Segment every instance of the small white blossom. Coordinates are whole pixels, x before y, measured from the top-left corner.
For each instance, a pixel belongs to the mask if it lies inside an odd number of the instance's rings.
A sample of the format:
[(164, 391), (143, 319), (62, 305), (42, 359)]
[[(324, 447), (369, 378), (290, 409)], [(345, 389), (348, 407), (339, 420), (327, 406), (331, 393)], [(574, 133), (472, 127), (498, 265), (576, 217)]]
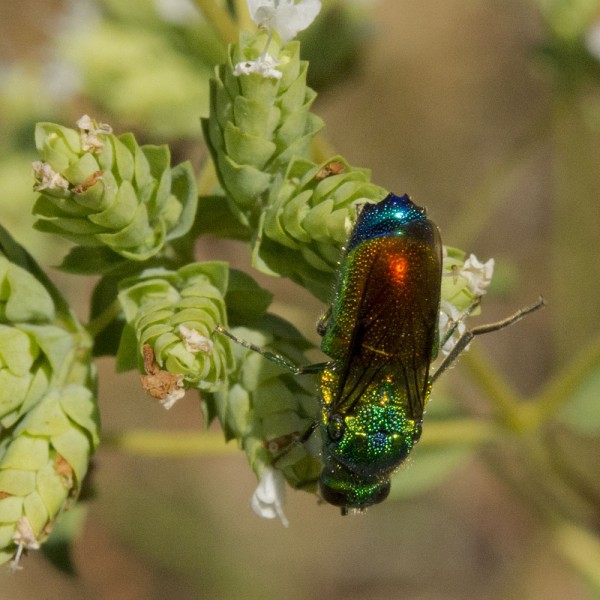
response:
[(30, 522), (25, 516), (21, 516), (17, 523), (17, 528), (12, 537), (17, 546), (17, 551), (14, 558), (10, 563), (10, 567), (13, 572), (22, 568), (19, 564), (20, 558), (24, 550), (36, 550), (40, 548), (40, 545), (36, 537)]
[(160, 404), (166, 409), (164, 410), (170, 410), (174, 406), (177, 401), (181, 399), (185, 396), (185, 392), (183, 380), (183, 375), (179, 375), (174, 387), (164, 397), (159, 400)]
[(443, 339), (451, 327), (458, 323), (453, 333), (440, 349), (444, 355), (448, 355), (458, 340), (466, 330), (466, 325), (461, 319), (462, 314), (453, 304), (443, 299), (440, 304), (439, 321), (439, 338)]
[(179, 325), (179, 331), (182, 336), (186, 350), (192, 353), (196, 353), (201, 352), (209, 354), (212, 353), (214, 345), (210, 339), (203, 336), (197, 331), (194, 329), (189, 329), (183, 325)]
[(104, 143), (100, 138), (99, 135), (112, 133), (112, 128), (110, 125), (102, 123), (98, 123), (92, 119), (86, 114), (81, 117), (76, 123), (76, 124), (80, 131), (82, 150), (87, 152), (98, 153), (102, 150)]
[(279, 517), (284, 526), (288, 527), (289, 523), (283, 511), (283, 507), (285, 496), (285, 481), (281, 472), (271, 467), (266, 467), (263, 472), (256, 490), (252, 497), (251, 504), (254, 511), (257, 515), (267, 519), (272, 519)]
[(253, 20), (257, 25), (277, 32), (283, 43), (291, 40), (301, 31), (307, 28), (315, 19), (321, 8), (321, 0), (246, 0)]
[(236, 64), (233, 71), (234, 76), (249, 75), (252, 73), (256, 73), (265, 78), (281, 79), (283, 73), (279, 70), (275, 68), (280, 65), (280, 62), (267, 53), (265, 53), (260, 55), (256, 61), (244, 61)]
[(41, 161), (33, 161), (32, 166), (37, 184), (33, 186), (34, 191), (40, 191), (46, 189), (68, 189), (70, 183), (63, 177), (54, 171), (49, 164)]
[(459, 273), (469, 281), (471, 292), (476, 296), (480, 296), (486, 293), (486, 289), (490, 284), (493, 274), (495, 262), (493, 258), (488, 260), (486, 263), (482, 263), (472, 254), (467, 259)]
[(154, 4), (157, 14), (164, 20), (171, 23), (186, 25), (201, 21), (201, 15), (192, 0), (155, 0)]
[(600, 61), (600, 20), (598, 20), (587, 30), (585, 38), (585, 44), (587, 49), (591, 55), (595, 58)]

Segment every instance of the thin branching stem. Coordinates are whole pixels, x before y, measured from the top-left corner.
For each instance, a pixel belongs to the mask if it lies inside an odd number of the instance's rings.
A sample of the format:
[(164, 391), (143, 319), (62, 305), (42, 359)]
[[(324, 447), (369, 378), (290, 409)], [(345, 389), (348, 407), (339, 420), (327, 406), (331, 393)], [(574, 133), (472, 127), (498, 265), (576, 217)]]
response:
[(428, 422), (420, 444), (426, 447), (446, 447), (450, 445), (473, 446), (478, 446), (482, 444), (497, 441), (503, 431), (494, 424), (480, 419), (465, 418), (461, 419), (448, 420), (440, 422)]
[(116, 450), (133, 455), (159, 458), (166, 457), (172, 457), (181, 458), (194, 456), (225, 455), (238, 453), (240, 448), (235, 444), (225, 444), (222, 432), (174, 431), (128, 430), (119, 432), (107, 433), (103, 439), (103, 446), (111, 450)]
[(475, 382), (481, 387), (491, 404), (496, 416), (500, 423), (512, 430), (520, 430), (524, 426), (520, 399), (510, 388), (506, 380), (476, 348), (472, 348), (469, 352), (464, 353), (461, 364), (465, 365)]
[(574, 391), (590, 373), (600, 365), (600, 332), (598, 332), (592, 341), (575, 356), (571, 362), (553, 377), (535, 400), (535, 404), (539, 421), (544, 422), (554, 417), (571, 397)]
[(89, 322), (86, 328), (89, 334), (94, 338), (108, 326), (120, 312), (121, 306), (117, 298), (112, 303), (107, 306), (99, 315)]
[(596, 592), (600, 594), (600, 538), (589, 531), (573, 523), (565, 521), (557, 524), (553, 532), (556, 550), (589, 584)]
[(252, 20), (248, 9), (247, 0), (235, 0), (235, 8), (236, 16), (239, 28), (242, 31), (254, 31), (255, 26)]

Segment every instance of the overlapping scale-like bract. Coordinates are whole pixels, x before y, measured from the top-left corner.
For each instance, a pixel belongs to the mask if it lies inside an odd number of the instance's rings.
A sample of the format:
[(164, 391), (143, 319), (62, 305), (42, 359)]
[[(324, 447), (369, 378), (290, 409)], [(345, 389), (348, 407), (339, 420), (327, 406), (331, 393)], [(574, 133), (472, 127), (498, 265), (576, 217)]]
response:
[(357, 207), (365, 203), (378, 201), (388, 194), (384, 189), (370, 182), (370, 171), (351, 167), (343, 158), (338, 156), (318, 165), (306, 160), (297, 160), (290, 164), (284, 175), (277, 178), (271, 190), (255, 248), (255, 262), (280, 275), (287, 276), (308, 289), (316, 296), (325, 301), (329, 300), (331, 292), (331, 277), (337, 268), (342, 248), (346, 241), (356, 218)]
[[(44, 162), (35, 164), (37, 183), (35, 187), (41, 193), (34, 207), (37, 229), (58, 234), (82, 246), (94, 247), (105, 246), (130, 260), (145, 260), (161, 250), (166, 240), (179, 237), (188, 231), (194, 219), (197, 201), (195, 180), (190, 164), (186, 162), (171, 169), (168, 146), (139, 146), (132, 134), (113, 135), (108, 128), (91, 131), (70, 129), (51, 123), (39, 123), (36, 128), (36, 146)], [(93, 134), (92, 143), (87, 140)]]
[[(321, 466), (319, 459), (309, 451), (310, 446), (295, 443), (311, 424), (317, 411), (316, 382), (312, 376), (299, 377), (266, 360), (257, 353), (235, 344), (234, 351), (237, 367), (231, 376), (229, 385), (213, 394), (204, 395), (210, 413), (216, 414), (228, 439), (235, 438), (247, 455), (251, 467), (259, 478), (266, 466), (272, 465), (278, 454), (285, 450), (285, 454), (275, 463), (292, 487), (314, 491)], [(310, 345), (293, 327), (278, 318), (268, 315), (257, 329), (235, 328), (231, 331), (239, 337), (281, 355), (298, 364), (307, 363), (303, 353)]]
[[(144, 344), (152, 348), (158, 367), (170, 373), (183, 376), (184, 387), (194, 387), (204, 390), (213, 390), (223, 386), (234, 363), (230, 342), (223, 337), (213, 335), (216, 324), (227, 325), (227, 318), (224, 301), (228, 280), (228, 265), (223, 262), (191, 263), (175, 272), (162, 270), (149, 272), (135, 279), (124, 282), (119, 298), (127, 323), (118, 356), (118, 361), (121, 368), (133, 367), (132, 358), (141, 365)], [(190, 344), (186, 344), (186, 332), (193, 332), (204, 341), (200, 349), (189, 348)]]
[[(34, 275), (7, 258), (0, 242), (0, 564), (19, 556), (23, 550), (36, 548), (49, 534), (58, 516), (74, 502), (81, 488), (90, 457), (98, 443), (99, 423), (95, 395), (95, 376), (90, 358), (91, 341), (71, 315), (58, 312), (52, 295)], [(1, 242), (9, 238), (4, 233)]]
[[(291, 42), (282, 47), (275, 35), (269, 42), (267, 33), (263, 31), (253, 36), (242, 32), (239, 44), (230, 46), (227, 63), (218, 67), (215, 77), (211, 80), (210, 117), (203, 120), (203, 129), (216, 166), (220, 181), (242, 220), (255, 224), (263, 206), (262, 197), (271, 185), (275, 173), (280, 172), (295, 157), (308, 157), (310, 141), (322, 125), (322, 120), (309, 111), (317, 93), (305, 85), (308, 63), (299, 59), (299, 42)], [(258, 73), (234, 75), (235, 66), (246, 61), (256, 61), (264, 51), (280, 63), (277, 68), (282, 78), (265, 77)]]
[[(230, 46), (228, 62), (220, 66), (211, 84), (211, 114), (202, 124), (221, 183), (240, 221), (258, 229), (253, 252), (254, 266), (266, 273), (289, 276), (325, 301), (329, 296), (332, 276), (342, 247), (355, 220), (357, 204), (379, 201), (387, 195), (386, 191), (370, 182), (370, 171), (351, 167), (342, 157), (334, 157), (320, 164), (313, 162), (310, 141), (322, 126), (321, 120), (309, 111), (316, 94), (306, 84), (307, 63), (299, 60), (299, 45), (295, 41), (281, 47), (275, 36), (267, 45), (268, 34), (262, 32), (251, 36), (243, 34), (238, 44)], [(281, 73), (281, 79), (255, 72), (241, 73), (238, 66), (263, 60), (267, 54), (280, 64), (274, 68)]]

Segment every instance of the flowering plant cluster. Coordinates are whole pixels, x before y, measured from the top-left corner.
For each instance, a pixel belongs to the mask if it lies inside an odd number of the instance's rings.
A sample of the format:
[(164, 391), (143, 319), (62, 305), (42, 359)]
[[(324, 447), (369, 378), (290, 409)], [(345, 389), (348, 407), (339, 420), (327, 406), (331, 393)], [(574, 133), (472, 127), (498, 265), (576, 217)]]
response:
[(36, 266), (32, 258), (4, 231), (0, 230), (0, 562), (12, 560), (11, 565), (16, 569), (22, 553), (29, 549), (37, 549), (50, 533), (58, 517), (73, 504), (80, 492), (90, 459), (99, 441), (99, 421), (96, 403), (95, 371), (91, 359), (92, 340), (65, 304), (55, 288)]
[[(267, 312), (272, 297), (249, 276), (217, 261), (195, 262), (191, 249), (200, 232), (219, 235), (223, 226), (198, 207), (218, 206), (218, 213), (236, 222), (248, 243), (254, 267), (263, 273), (287, 277), (327, 302), (340, 254), (362, 205), (381, 201), (388, 192), (370, 181), (370, 171), (352, 166), (340, 155), (317, 161), (310, 145), (323, 124), (310, 110), (316, 94), (306, 85), (308, 63), (300, 59), (300, 44), (293, 37), (309, 25), (321, 9), (319, 0), (260, 0), (247, 3), (259, 31), (241, 34), (211, 81), (210, 113), (202, 125), (220, 185), (210, 196), (198, 196), (189, 162), (172, 167), (167, 146), (139, 145), (132, 134), (115, 135), (110, 126), (83, 115), (74, 129), (51, 123), (38, 123), (35, 138), (41, 160), (34, 162), (36, 229), (65, 237), (75, 244), (62, 266), (67, 271), (100, 275), (88, 331), (75, 319), (62, 298), (24, 251), (3, 232), (0, 254), (0, 562), (12, 560), (15, 567), (24, 550), (36, 548), (49, 535), (56, 518), (76, 500), (99, 434), (92, 352), (115, 354), (120, 370), (139, 369), (142, 388), (169, 410), (191, 390), (199, 390), (207, 424), (218, 418), (227, 439), (236, 439), (260, 481), (251, 505), (258, 514), (287, 523), (283, 510), (284, 483), (313, 492), (321, 464), (317, 452), (295, 442), (314, 419), (317, 408), (313, 378), (299, 379), (215, 331), (220, 328), (296, 364), (306, 363), (304, 352), (312, 346), (289, 323)], [(486, 291), (492, 277), (493, 261), (483, 262), (458, 250), (446, 248), (439, 333), (464, 331), (464, 311)], [(279, 460), (273, 461), (283, 448), (292, 448)], [(107, 330), (113, 337), (112, 344), (104, 343)]]

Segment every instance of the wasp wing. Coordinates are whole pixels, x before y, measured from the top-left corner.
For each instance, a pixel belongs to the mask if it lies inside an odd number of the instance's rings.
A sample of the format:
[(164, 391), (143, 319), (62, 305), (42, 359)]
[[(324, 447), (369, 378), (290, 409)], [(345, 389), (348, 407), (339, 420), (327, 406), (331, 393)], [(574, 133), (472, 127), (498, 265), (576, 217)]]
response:
[[(401, 402), (406, 408), (409, 418), (421, 420), (429, 386), (429, 367), (435, 341), (439, 299), (441, 256), (439, 261), (433, 261), (427, 256), (420, 260), (415, 259), (411, 240), (392, 238), (383, 243), (379, 239), (376, 251), (367, 254), (368, 262), (363, 265), (367, 275), (363, 277), (360, 293), (355, 295), (358, 300), (352, 330), (349, 334), (346, 357), (338, 367), (339, 377), (338, 393), (332, 404), (332, 411), (344, 414), (352, 411), (372, 386), (385, 379), (394, 383), (397, 391), (397, 402)], [(408, 256), (413, 261), (410, 270), (412, 276), (401, 284), (389, 276), (390, 266), (399, 256), (403, 259)]]

